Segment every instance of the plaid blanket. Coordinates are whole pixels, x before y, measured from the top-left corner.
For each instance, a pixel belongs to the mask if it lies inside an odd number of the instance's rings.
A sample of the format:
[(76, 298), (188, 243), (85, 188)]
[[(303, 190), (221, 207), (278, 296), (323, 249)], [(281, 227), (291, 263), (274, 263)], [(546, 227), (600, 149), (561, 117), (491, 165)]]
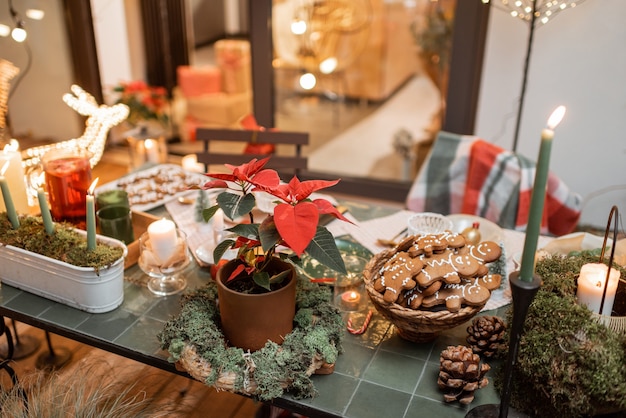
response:
[[(477, 215), (492, 221), (506, 228), (522, 231), (526, 229), (535, 171), (535, 163), (521, 155), (508, 151), (474, 136), (461, 136), (445, 132), (440, 132), (428, 159), (421, 168), (407, 198), (406, 204), (409, 209), (418, 212), (436, 212), (444, 214), (461, 213)], [(550, 171), (548, 180), (542, 225), (542, 234), (562, 235), (572, 231), (578, 222), (582, 205), (582, 199), (578, 194), (572, 193), (560, 179)]]

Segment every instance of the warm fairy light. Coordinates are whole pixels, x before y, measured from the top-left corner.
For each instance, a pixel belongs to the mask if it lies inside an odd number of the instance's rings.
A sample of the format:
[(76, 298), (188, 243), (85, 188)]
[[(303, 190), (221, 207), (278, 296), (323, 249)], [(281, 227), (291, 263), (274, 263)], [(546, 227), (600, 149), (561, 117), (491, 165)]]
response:
[(93, 195), (96, 187), (99, 180), (99, 178), (96, 178), (91, 184), (89, 188), (88, 189), (88, 193), (89, 195)]
[(319, 66), (320, 71), (324, 74), (329, 74), (336, 70), (338, 63), (337, 58), (334, 57), (330, 57), (321, 62)]
[(27, 168), (38, 165), (41, 157), (48, 151), (52, 149), (77, 148), (88, 150), (92, 155), (90, 162), (91, 167), (95, 166), (102, 156), (109, 130), (126, 119), (129, 113), (129, 107), (123, 104), (117, 104), (112, 106), (98, 105), (94, 97), (77, 85), (71, 85), (72, 93), (64, 94), (63, 99), (66, 104), (83, 116), (87, 116), (86, 125), (83, 135), (79, 138), (31, 148), (25, 150), (25, 157), (22, 164)]
[(314, 75), (310, 73), (304, 73), (300, 78), (300, 85), (303, 89), (308, 90), (310, 90), (315, 87), (316, 83), (316, 79)]
[(291, 24), (290, 28), (291, 28), (292, 33), (296, 35), (301, 35), (305, 33), (307, 29), (307, 25), (305, 21), (303, 20), (294, 20)]
[(509, 11), (511, 16), (527, 21), (530, 21), (532, 17), (533, 5), (535, 8), (535, 19), (543, 24), (547, 24), (559, 12), (569, 7), (573, 8), (585, 0), (555, 0), (542, 3), (537, 0), (517, 0), (513, 2), (506, 0), (482, 0), (483, 4), (492, 3), (495, 7)]
[(29, 18), (35, 20), (41, 20), (44, 18), (45, 14), (44, 10), (38, 9), (28, 9), (25, 11), (25, 15)]
[(17, 26), (11, 31), (11, 35), (14, 40), (19, 43), (24, 42), (27, 37), (27, 33), (25, 29), (19, 26)]

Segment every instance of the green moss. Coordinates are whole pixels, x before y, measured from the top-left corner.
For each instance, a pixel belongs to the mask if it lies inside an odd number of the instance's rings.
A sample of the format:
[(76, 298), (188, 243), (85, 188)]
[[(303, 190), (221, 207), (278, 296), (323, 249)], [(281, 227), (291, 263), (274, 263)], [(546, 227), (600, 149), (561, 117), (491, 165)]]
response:
[[(227, 346), (219, 325), (219, 312), (216, 306), (217, 290), (215, 283), (211, 282), (206, 286), (183, 297), (181, 313), (168, 322), (158, 336), (162, 347), (170, 353), (170, 361), (175, 362), (179, 360), (183, 346), (187, 344), (193, 344), (201, 357), (212, 365), (212, 373), (204, 382), (208, 385), (214, 385), (220, 372), (234, 372), (237, 376), (234, 391), (242, 391), (247, 379), (253, 379), (259, 385), (254, 397), (262, 401), (267, 401), (280, 396), (287, 390), (291, 391), (296, 398), (313, 397), (316, 391), (310, 378), (307, 374), (307, 369), (315, 355), (321, 355), (325, 362), (334, 364), (340, 351), (344, 327), (340, 314), (330, 301), (331, 293), (328, 287), (310, 283), (308, 280), (299, 279), (297, 288), (296, 311), (293, 331), (286, 336), (282, 346), (269, 341), (262, 349), (247, 356), (242, 349)], [(254, 371), (245, 374), (249, 369), (246, 358), (255, 365)], [(290, 382), (289, 387), (285, 389), (281, 386), (281, 382)]]
[(102, 268), (110, 265), (121, 258), (124, 250), (119, 247), (113, 247), (99, 242), (93, 252), (87, 249), (86, 237), (76, 232), (71, 224), (63, 223), (57, 223), (55, 232), (52, 236), (46, 233), (41, 217), (29, 216), (20, 216), (20, 228), (13, 229), (6, 213), (2, 212), (0, 216), (0, 244), (9, 245), (35, 253), (79, 267)]
[[(610, 330), (592, 318), (591, 312), (587, 308), (576, 304), (576, 281), (581, 265), (599, 261), (596, 253), (580, 253), (571, 257), (550, 257), (538, 262), (536, 271), (543, 283), (532, 304), (527, 315), (512, 383), (512, 407), (537, 417), (559, 416), (583, 417), (595, 414), (601, 408), (612, 410), (626, 410), (626, 337)], [(626, 270), (616, 266), (621, 271), (622, 277), (626, 277)], [(497, 379), (496, 384), (501, 390), (501, 380)], [(512, 315), (509, 311), (509, 324)]]

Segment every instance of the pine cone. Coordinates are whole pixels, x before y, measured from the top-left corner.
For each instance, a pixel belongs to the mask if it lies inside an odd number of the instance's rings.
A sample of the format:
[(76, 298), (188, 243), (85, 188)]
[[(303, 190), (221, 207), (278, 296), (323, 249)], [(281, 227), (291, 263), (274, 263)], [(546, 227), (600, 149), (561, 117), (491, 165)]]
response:
[(474, 391), (488, 384), (488, 379), (483, 376), (490, 370), (490, 366), (484, 363), (480, 364), (480, 356), (472, 352), (470, 347), (460, 346), (450, 346), (441, 352), (440, 361), (440, 370), (438, 380), (438, 387), (444, 391), (444, 401), (451, 402), (457, 400), (462, 404), (466, 405), (472, 402), (474, 398)]
[(501, 318), (494, 316), (480, 316), (475, 318), (467, 329), (468, 334), (466, 341), (471, 347), (474, 353), (490, 358), (497, 352), (499, 348), (504, 342), (505, 326), (504, 322)]

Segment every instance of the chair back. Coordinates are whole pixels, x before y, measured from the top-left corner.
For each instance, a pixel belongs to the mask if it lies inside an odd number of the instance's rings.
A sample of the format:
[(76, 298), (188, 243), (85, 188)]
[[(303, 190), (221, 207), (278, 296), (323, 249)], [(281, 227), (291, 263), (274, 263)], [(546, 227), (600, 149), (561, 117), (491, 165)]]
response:
[[(308, 161), (306, 157), (302, 155), (302, 146), (309, 144), (309, 134), (302, 132), (290, 132), (267, 130), (243, 130), (199, 128), (196, 131), (196, 141), (204, 142), (202, 152), (197, 153), (198, 162), (208, 165), (223, 164), (239, 165), (247, 162), (254, 158), (260, 159), (268, 156), (272, 157), (266, 167), (275, 169), (280, 172), (299, 174), (302, 170), (306, 170)], [(233, 142), (245, 144), (268, 144), (274, 147), (281, 145), (280, 153), (262, 153), (234, 151), (230, 152), (217, 152), (211, 148), (211, 142)], [(287, 149), (291, 147), (291, 154)], [(283, 153), (286, 148), (287, 153)], [(289, 147), (281, 147), (285, 145)]]
[[(420, 170), (412, 186), (406, 201), (408, 209), (418, 212), (437, 212), (445, 215), (462, 213), (480, 216), (498, 224), (502, 227), (524, 231), (527, 223), (535, 173), (535, 162), (521, 155), (502, 148), (476, 136), (456, 134), (440, 131), (429, 155)], [(577, 194), (572, 192), (554, 173), (549, 172), (542, 224), (542, 233), (561, 235), (571, 232), (577, 224), (582, 207), (582, 198)]]

